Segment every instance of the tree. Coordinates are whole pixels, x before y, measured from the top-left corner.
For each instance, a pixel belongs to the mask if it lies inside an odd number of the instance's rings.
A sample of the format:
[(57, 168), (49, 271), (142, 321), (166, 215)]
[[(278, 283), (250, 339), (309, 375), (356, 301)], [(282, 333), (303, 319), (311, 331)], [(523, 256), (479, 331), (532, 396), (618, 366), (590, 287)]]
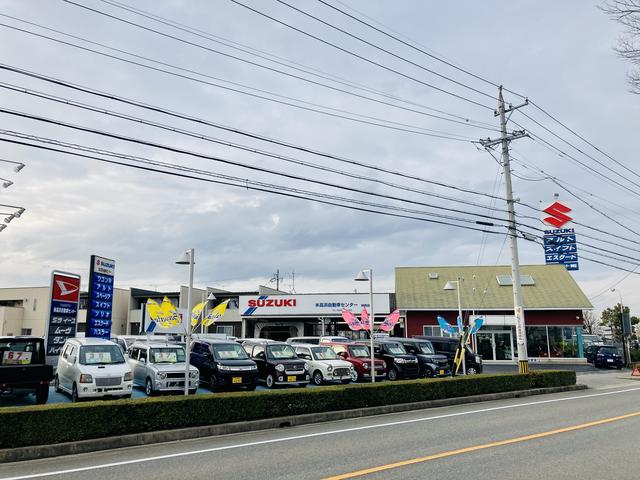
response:
[[(608, 308), (602, 312), (601, 319), (601, 324), (611, 328), (614, 342), (621, 342), (622, 338), (622, 327), (621, 308), (621, 304), (619, 303), (612, 308)], [(630, 318), (633, 332), (633, 325), (640, 323), (640, 318), (634, 316)], [(629, 307), (624, 307), (625, 314), (629, 314)]]
[(586, 334), (600, 334), (601, 332), (600, 323), (600, 319), (590, 310), (584, 310), (582, 314), (584, 329)]
[(616, 53), (622, 58), (630, 62), (633, 66), (628, 75), (628, 81), (631, 87), (631, 93), (640, 94), (640, 0), (609, 0), (601, 8), (607, 15), (621, 24), (625, 27), (624, 35), (618, 40), (618, 45), (615, 49)]

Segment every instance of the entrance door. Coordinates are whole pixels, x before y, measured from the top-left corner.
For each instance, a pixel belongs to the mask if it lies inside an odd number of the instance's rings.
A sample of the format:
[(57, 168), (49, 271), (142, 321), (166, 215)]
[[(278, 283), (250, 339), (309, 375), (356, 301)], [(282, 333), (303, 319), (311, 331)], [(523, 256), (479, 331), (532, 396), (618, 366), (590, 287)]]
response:
[(478, 352), (484, 360), (494, 361), (492, 360), (513, 361), (513, 345), (511, 331), (486, 331), (484, 332), (477, 332), (477, 338)]

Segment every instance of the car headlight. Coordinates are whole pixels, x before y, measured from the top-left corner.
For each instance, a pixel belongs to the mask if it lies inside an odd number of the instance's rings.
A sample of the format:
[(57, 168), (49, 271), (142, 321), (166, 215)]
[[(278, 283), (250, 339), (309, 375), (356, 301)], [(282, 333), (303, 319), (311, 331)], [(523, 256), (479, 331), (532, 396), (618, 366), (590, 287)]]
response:
[(79, 383), (92, 383), (93, 381), (92, 376), (89, 374), (81, 374), (79, 379)]
[(386, 370), (387, 366), (387, 365), (385, 361), (383, 361), (383, 368), (385, 368)]
[(223, 371), (230, 371), (231, 369), (231, 367), (230, 366), (222, 365), (218, 365), (218, 370)]
[(190, 371), (190, 378), (198, 378), (199, 374), (198, 370), (194, 370), (196, 371)]
[(327, 368), (327, 372), (330, 373), (333, 371), (333, 367), (332, 365), (328, 365)]
[(284, 365), (282, 364), (278, 364), (277, 366), (276, 364), (275, 370), (279, 372), (283, 372), (285, 369)]
[(402, 358), (396, 358), (395, 361), (397, 364), (403, 364), (407, 362), (406, 359)]
[(368, 370), (369, 368), (369, 364), (367, 363), (363, 363), (363, 366), (365, 370)]
[(480, 364), (482, 360), (482, 358), (480, 356), (476, 355), (475, 359), (476, 363)]
[(309, 371), (309, 367), (308, 363), (305, 363), (304, 365), (304, 369), (305, 371)]
[(132, 379), (132, 372), (126, 372), (124, 376), (124, 381), (131, 381)]
[(166, 375), (167, 376), (165, 372), (157, 372), (156, 375), (157, 378), (162, 380), (166, 379)]
[(253, 365), (250, 367), (252, 371), (257, 371), (258, 369), (257, 365)]

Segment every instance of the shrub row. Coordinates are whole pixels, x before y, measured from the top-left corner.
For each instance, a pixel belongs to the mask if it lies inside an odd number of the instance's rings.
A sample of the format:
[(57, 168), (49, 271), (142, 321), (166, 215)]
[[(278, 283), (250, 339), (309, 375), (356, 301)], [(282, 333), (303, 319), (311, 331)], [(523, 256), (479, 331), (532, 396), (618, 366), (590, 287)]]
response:
[(175, 396), (129, 400), (97, 401), (83, 403), (4, 408), (0, 410), (0, 448), (59, 443), (127, 434), (188, 427), (254, 420), (275, 417), (423, 401), (546, 387), (574, 385), (576, 381), (575, 371), (538, 371), (524, 375), (510, 374), (470, 376), (435, 380), (428, 379), (328, 387), (250, 392), (235, 392), (199, 395), (188, 397)]

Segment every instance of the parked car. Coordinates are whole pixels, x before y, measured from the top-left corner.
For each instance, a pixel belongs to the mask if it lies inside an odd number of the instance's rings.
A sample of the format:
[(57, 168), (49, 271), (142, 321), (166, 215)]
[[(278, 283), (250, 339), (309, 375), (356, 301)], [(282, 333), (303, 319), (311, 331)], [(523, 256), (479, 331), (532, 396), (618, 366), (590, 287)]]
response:
[[(459, 338), (451, 337), (423, 336), (412, 336), (415, 338), (429, 340), (433, 346), (436, 353), (446, 356), (453, 374), (454, 366), (454, 362), (455, 354), (457, 350), (459, 342)], [(482, 373), (483, 368), (482, 357), (474, 352), (467, 346), (465, 353), (465, 358), (466, 374), (477, 374)], [(463, 369), (461, 365), (459, 369)]]
[(121, 347), (122, 351), (126, 353), (133, 344), (142, 342), (153, 341), (164, 342), (179, 338), (179, 336), (173, 335), (168, 335), (153, 334), (149, 335), (116, 335), (109, 340), (117, 344)]
[(243, 343), (243, 347), (252, 360), (257, 364), (258, 370), (258, 380), (265, 383), (268, 388), (272, 388), (277, 385), (287, 385), (306, 386), (310, 381), (309, 367), (305, 361), (298, 358), (293, 347), (288, 343), (262, 339), (256, 339), (254, 340), (248, 340)]
[(12, 394), (20, 396), (34, 394), (38, 404), (43, 404), (47, 402), (49, 391), (49, 385), (53, 378), (53, 366), (45, 364), (45, 347), (43, 338), (27, 336), (0, 337), (0, 394)]
[(200, 383), (207, 385), (213, 391), (228, 388), (245, 388), (249, 390), (255, 390), (258, 376), (258, 368), (255, 362), (251, 360), (245, 350), (235, 341), (207, 338), (197, 340), (192, 343), (191, 356), (191, 364), (200, 371)]
[(312, 381), (315, 385), (319, 385), (329, 382), (340, 382), (347, 384), (353, 381), (354, 374), (355, 370), (350, 362), (346, 361), (336, 354), (332, 348), (326, 345), (302, 344), (294, 344), (295, 351), (299, 358), (306, 360)]
[(132, 393), (132, 371), (128, 364), (120, 347), (109, 340), (96, 338), (69, 338), (62, 347), (54, 380), (54, 385), (57, 392), (65, 391), (71, 395), (72, 401), (76, 402), (84, 398), (117, 397), (130, 398)]
[[(326, 345), (330, 347), (342, 358), (351, 364), (354, 368), (352, 375), (352, 381), (371, 380), (371, 357), (369, 347), (361, 344), (356, 344), (352, 342), (322, 342), (321, 345)], [(386, 368), (386, 363), (382, 360), (378, 359), (374, 359), (375, 365), (375, 377), (380, 380), (384, 379), (387, 373)]]
[[(144, 387), (146, 395), (153, 396), (160, 392), (177, 391), (184, 391), (185, 377), (185, 351), (183, 347), (167, 343), (153, 342), (136, 342), (128, 350), (128, 361), (133, 373), (133, 384)], [(198, 368), (190, 367), (189, 389), (190, 393), (195, 394), (198, 387), (199, 375)]]
[(419, 377), (420, 373), (420, 368), (416, 356), (408, 354), (400, 342), (394, 341), (374, 341), (374, 353), (375, 357), (385, 361), (387, 368), (387, 378), (392, 381), (399, 379), (414, 379)]
[(614, 367), (621, 369), (623, 365), (623, 359), (616, 346), (599, 344), (591, 344), (585, 350), (585, 355), (588, 362), (593, 364), (595, 368), (603, 367), (607, 368), (610, 367)]
[(408, 353), (415, 355), (418, 359), (420, 367), (420, 377), (445, 377), (451, 375), (451, 369), (447, 357), (441, 354), (437, 354), (431, 342), (427, 340), (411, 338), (403, 338), (398, 339)]

